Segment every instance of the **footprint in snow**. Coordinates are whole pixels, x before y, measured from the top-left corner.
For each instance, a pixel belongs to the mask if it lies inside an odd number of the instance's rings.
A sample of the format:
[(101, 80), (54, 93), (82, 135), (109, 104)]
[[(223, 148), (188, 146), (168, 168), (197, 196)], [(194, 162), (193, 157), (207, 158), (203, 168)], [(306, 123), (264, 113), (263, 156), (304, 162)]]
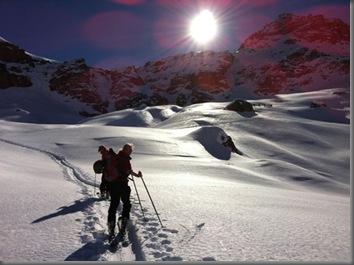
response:
[(202, 223), (196, 226), (198, 227), (196, 228), (200, 229), (206, 224), (204, 223)]

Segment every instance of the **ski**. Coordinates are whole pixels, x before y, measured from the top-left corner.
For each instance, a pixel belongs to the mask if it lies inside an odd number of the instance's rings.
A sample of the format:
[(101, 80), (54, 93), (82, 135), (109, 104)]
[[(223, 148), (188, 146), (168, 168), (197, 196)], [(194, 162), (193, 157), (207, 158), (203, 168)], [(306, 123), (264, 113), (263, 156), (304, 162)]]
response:
[(120, 237), (119, 233), (116, 235), (112, 237), (114, 238), (109, 238), (109, 243), (110, 247), (117, 247), (119, 243), (119, 237)]
[(109, 242), (110, 247), (116, 247), (120, 244), (123, 246), (121, 247), (125, 247), (129, 246), (130, 243), (126, 232), (125, 231), (121, 231), (115, 236), (113, 236), (113, 237)]
[(129, 245), (129, 241), (127, 233), (127, 229), (128, 221), (127, 219), (124, 224), (123, 221), (122, 223), (123, 219), (124, 218), (120, 217), (118, 219), (118, 224), (119, 230), (121, 234), (121, 238), (120, 240), (122, 247), (127, 247)]
[(108, 235), (108, 241), (110, 245), (111, 245), (116, 238), (116, 235), (115, 234), (112, 234)]
[(129, 246), (129, 241), (127, 233), (127, 224), (122, 225), (122, 219), (123, 218), (119, 217), (118, 222), (118, 227), (119, 231), (117, 235), (112, 238), (109, 242), (111, 247), (117, 247), (120, 242), (123, 248)]
[(126, 231), (124, 232), (123, 233), (121, 239), (122, 248), (123, 247), (128, 247), (130, 242), (129, 241)]

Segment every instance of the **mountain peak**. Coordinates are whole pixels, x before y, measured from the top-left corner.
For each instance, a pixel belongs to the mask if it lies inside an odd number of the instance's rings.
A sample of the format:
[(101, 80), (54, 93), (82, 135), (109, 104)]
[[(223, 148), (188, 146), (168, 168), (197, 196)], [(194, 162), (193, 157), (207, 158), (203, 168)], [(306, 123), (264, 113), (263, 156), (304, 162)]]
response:
[[(0, 41), (0, 71), (5, 74), (0, 75), (0, 88), (27, 87), (34, 90), (46, 84), (48, 90), (84, 103), (85, 107), (81, 113), (104, 113), (120, 109), (137, 107), (141, 105), (149, 106), (171, 104), (182, 106), (210, 101), (229, 101), (236, 97), (252, 99), (276, 94), (318, 90), (320, 88), (349, 87), (350, 79), (350, 36), (349, 25), (337, 19), (328, 19), (321, 15), (300, 16), (286, 13), (278, 16), (276, 20), (266, 25), (261, 29), (248, 37), (236, 53), (207, 51), (183, 54), (163, 58), (154, 62), (147, 62), (144, 66), (136, 68), (132, 66), (114, 70), (106, 70), (87, 66), (84, 59), (61, 63), (52, 61), (39, 61), (17, 46), (4, 41)], [(41, 70), (43, 74), (41, 81), (38, 74)], [(31, 75), (34, 71), (36, 78)], [(20, 76), (22, 81), (18, 82)]]
[(322, 15), (316, 15), (300, 16), (289, 13), (285, 13), (278, 16), (276, 20), (266, 25), (260, 30), (252, 34), (245, 40), (240, 49), (248, 48), (257, 50), (276, 47), (282, 49), (283, 44), (288, 45), (306, 47), (311, 50), (316, 50), (327, 54), (345, 56), (350, 56), (350, 51), (349, 47), (350, 41), (350, 26), (339, 19), (330, 19), (326, 18)]

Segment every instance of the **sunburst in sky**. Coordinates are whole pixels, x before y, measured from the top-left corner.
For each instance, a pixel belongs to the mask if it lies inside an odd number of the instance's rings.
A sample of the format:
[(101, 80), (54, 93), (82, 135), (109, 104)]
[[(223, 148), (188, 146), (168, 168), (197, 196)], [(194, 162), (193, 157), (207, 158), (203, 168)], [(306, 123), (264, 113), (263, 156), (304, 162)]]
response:
[(195, 51), (206, 50), (223, 51), (228, 50), (232, 52), (237, 50), (246, 38), (277, 18), (280, 13), (291, 13), (300, 15), (321, 14), (329, 18), (339, 18), (349, 24), (350, 18), (350, 0), (306, 0), (288, 1), (266, 0), (245, 0), (241, 1), (225, 0), (109, 0), (62, 1), (52, 0), (41, 1), (1, 0), (0, 9), (0, 36), (33, 54), (61, 61), (69, 61), (78, 58), (85, 58), (88, 65), (106, 68), (131, 65), (139, 66), (149, 61), (153, 61), (168, 56)]
[(191, 21), (190, 26), (190, 35), (193, 39), (199, 43), (207, 43), (215, 38), (217, 31), (217, 22), (214, 17), (211, 11), (207, 10), (204, 10), (201, 12)]

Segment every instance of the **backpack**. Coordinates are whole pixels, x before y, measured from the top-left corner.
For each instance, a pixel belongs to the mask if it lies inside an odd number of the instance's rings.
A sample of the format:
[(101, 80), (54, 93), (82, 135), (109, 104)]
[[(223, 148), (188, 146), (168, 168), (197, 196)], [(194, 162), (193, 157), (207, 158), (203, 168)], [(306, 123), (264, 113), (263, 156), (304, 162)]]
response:
[(102, 174), (106, 181), (110, 182), (114, 181), (118, 181), (121, 180), (121, 176), (119, 168), (119, 161), (118, 156), (111, 148), (108, 156), (107, 159), (102, 160), (102, 159), (96, 161), (93, 165), (94, 172), (97, 174)]
[(121, 175), (118, 166), (118, 155), (114, 153), (112, 153), (111, 152), (110, 157), (107, 161), (107, 166), (105, 169), (105, 178), (108, 182), (117, 181), (121, 178)]
[(98, 160), (96, 161), (95, 161), (93, 165), (93, 169), (96, 174), (100, 174), (103, 173), (105, 167), (104, 163), (105, 164), (103, 160)]

